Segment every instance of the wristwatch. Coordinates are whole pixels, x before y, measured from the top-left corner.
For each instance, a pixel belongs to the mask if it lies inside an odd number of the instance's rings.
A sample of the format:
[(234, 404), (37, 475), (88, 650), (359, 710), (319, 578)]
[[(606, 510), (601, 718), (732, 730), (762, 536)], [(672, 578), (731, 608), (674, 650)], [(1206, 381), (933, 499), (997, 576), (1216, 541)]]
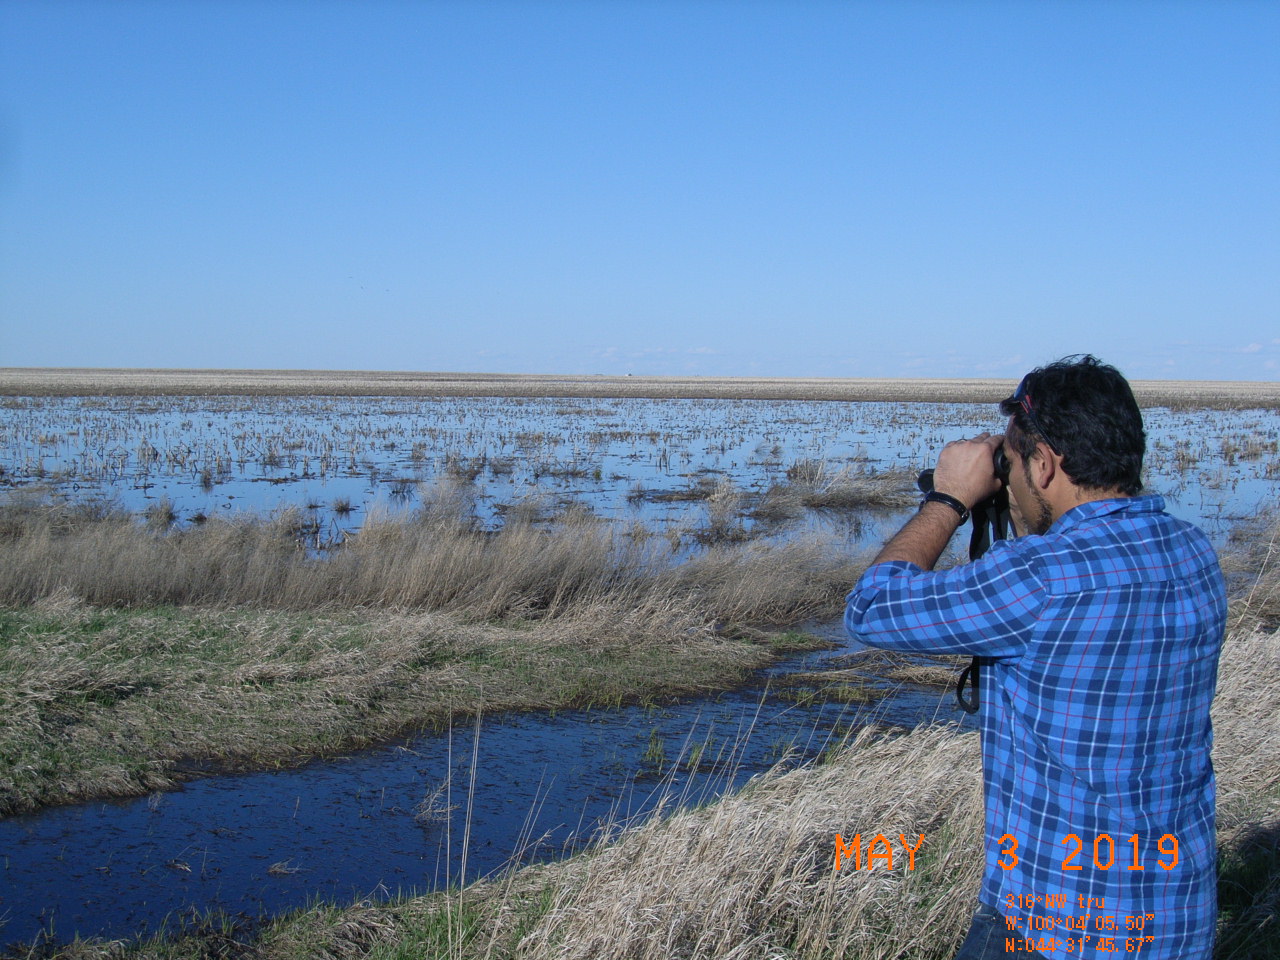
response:
[(933, 490), (925, 495), (921, 502), (921, 508), (925, 503), (932, 502), (943, 503), (956, 511), (960, 518), (961, 526), (970, 518), (970, 510), (958, 499), (948, 494)]

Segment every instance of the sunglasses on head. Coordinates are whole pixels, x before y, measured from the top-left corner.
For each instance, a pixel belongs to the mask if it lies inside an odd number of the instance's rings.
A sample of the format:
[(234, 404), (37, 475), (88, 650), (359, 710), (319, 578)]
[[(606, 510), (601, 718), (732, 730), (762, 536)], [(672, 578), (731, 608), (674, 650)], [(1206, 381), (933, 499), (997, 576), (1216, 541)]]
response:
[(1027, 416), (1038, 433), (1055, 455), (1062, 456), (1061, 452), (1050, 438), (1040, 422), (1035, 412), (1027, 381), (1029, 377), (1024, 377), (1013, 396), (1014, 401), (1018, 403)]

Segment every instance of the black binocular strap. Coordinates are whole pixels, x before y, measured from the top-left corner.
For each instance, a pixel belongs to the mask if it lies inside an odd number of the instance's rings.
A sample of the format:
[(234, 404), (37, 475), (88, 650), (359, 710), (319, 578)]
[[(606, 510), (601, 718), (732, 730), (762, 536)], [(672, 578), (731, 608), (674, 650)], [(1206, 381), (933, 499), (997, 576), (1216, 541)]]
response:
[[(970, 664), (963, 669), (959, 676), (956, 687), (956, 698), (961, 709), (970, 714), (977, 714), (980, 705), (979, 690), (979, 676), (980, 658), (976, 656), (971, 659)], [(965, 689), (969, 685), (972, 689), (972, 696), (966, 700)]]

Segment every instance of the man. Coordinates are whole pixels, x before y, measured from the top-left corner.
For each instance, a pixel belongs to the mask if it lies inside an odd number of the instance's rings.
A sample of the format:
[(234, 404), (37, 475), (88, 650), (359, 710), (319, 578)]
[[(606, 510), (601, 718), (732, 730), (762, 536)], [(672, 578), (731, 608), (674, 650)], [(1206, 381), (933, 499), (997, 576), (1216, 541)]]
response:
[[(1226, 613), (1225, 588), (1215, 552), (1200, 530), (1165, 514), (1160, 496), (1139, 496), (1146, 433), (1131, 388), (1118, 371), (1086, 355), (1032, 370), (999, 409), (1008, 419), (1005, 434), (947, 444), (934, 473), (934, 491), (865, 572), (848, 598), (845, 622), (852, 637), (873, 646), (910, 651), (981, 656), (979, 689), (985, 808), (985, 863), (978, 910), (956, 960), (1004, 956), (1008, 938), (1025, 957), (1028, 938), (1043, 956), (1108, 956), (1107, 937), (1118, 951), (1152, 960), (1210, 958), (1216, 917), (1215, 791), (1210, 713)], [(1007, 487), (1024, 536), (997, 542), (978, 560), (937, 573), (932, 568), (970, 508), (1001, 489), (992, 458), (1002, 447), (1009, 464)]]

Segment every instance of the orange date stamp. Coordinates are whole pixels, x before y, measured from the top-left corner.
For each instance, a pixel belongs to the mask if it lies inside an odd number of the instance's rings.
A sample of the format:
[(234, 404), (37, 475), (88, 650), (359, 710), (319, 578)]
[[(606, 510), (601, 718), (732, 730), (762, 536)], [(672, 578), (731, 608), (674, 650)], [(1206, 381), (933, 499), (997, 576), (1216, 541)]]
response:
[[(878, 833), (866, 841), (864, 858), (863, 834), (857, 833), (847, 843), (841, 834), (835, 835), (835, 870), (841, 870), (844, 860), (852, 860), (854, 869), (873, 870), (877, 865), (887, 870), (892, 870), (894, 866), (893, 845), (884, 835)], [(906, 858), (908, 870), (915, 870), (915, 855), (924, 843), (924, 834), (919, 834), (914, 846), (910, 845), (904, 834), (898, 833), (898, 839), (902, 852), (899, 859)]]
[[(1092, 863), (1096, 869), (1105, 871), (1114, 868), (1135, 871), (1145, 870), (1152, 853), (1148, 849), (1146, 858), (1140, 855), (1141, 844), (1139, 834), (1134, 834), (1119, 843), (1109, 834), (1101, 833), (1092, 838)], [(1073, 832), (1065, 836), (1060, 843), (1069, 849), (1061, 863), (1062, 871), (1079, 871), (1084, 869), (1089, 855), (1085, 840)], [(1179, 847), (1177, 838), (1172, 834), (1163, 834), (1155, 844), (1159, 855), (1154, 858), (1154, 865), (1167, 871), (1174, 869), (1179, 861)], [(997, 840), (1001, 855), (996, 862), (1003, 869), (1012, 871), (1020, 859), (1017, 853), (1019, 842), (1013, 835), (1006, 833)], [(1127, 865), (1121, 866), (1119, 862), (1125, 859), (1127, 850)]]

